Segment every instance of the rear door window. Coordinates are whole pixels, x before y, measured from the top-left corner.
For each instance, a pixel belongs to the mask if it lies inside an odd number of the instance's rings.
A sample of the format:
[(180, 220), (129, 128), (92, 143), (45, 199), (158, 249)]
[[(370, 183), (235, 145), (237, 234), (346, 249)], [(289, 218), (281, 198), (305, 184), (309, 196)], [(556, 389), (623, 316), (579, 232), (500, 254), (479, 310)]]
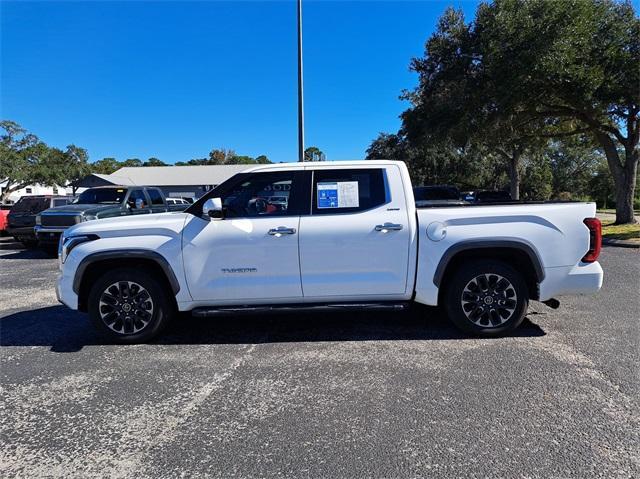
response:
[(158, 205), (163, 206), (164, 204), (162, 196), (160, 192), (156, 189), (151, 188), (147, 190), (152, 205)]
[(314, 170), (313, 175), (312, 211), (313, 215), (326, 214), (355, 213), (371, 209), (384, 204), (388, 201), (385, 183), (384, 170), (377, 168), (373, 169), (358, 169)]

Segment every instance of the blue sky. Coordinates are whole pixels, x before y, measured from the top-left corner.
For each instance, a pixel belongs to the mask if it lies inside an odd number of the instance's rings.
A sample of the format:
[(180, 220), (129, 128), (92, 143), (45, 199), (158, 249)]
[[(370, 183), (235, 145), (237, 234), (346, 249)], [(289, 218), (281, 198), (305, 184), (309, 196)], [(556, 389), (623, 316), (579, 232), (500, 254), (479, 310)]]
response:
[[(92, 161), (106, 157), (146, 159), (155, 156), (169, 163), (204, 156), (214, 147), (224, 147), (249, 156), (265, 154), (273, 161), (295, 161), (297, 156), (296, 63), (295, 1), (253, 2), (146, 2), (1, 2), (1, 85), (0, 118), (15, 120), (53, 146), (63, 147), (71, 143), (87, 148)], [(472, 18), (476, 2), (400, 1), (372, 1), (338, 2), (303, 0), (306, 144), (319, 146), (330, 159), (360, 159), (373, 138), (381, 131), (396, 132), (404, 105), (398, 98), (402, 90), (416, 85), (416, 75), (408, 71), (410, 58), (421, 55), (424, 43), (447, 5), (464, 8), (467, 18)]]

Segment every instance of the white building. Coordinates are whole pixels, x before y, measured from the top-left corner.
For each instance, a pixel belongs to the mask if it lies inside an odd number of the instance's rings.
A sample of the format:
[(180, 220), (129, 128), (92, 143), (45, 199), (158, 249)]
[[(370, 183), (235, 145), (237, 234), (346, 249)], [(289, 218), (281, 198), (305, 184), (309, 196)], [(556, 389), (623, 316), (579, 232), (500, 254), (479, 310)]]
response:
[[(6, 201), (8, 203), (16, 203), (22, 196), (43, 195), (71, 195), (71, 188), (67, 188), (59, 186), (45, 186), (38, 184), (26, 186), (11, 193)], [(0, 182), (0, 194), (7, 186), (7, 182)]]

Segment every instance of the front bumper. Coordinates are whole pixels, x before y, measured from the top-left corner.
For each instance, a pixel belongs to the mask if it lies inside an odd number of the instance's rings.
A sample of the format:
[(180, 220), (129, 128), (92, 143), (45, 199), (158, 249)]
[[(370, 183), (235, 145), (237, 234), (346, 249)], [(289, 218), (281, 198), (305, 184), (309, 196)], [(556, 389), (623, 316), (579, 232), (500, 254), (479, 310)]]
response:
[(9, 226), (6, 230), (9, 235), (14, 237), (34, 239), (37, 238), (33, 226), (15, 227), (11, 227)]
[(69, 227), (52, 227), (37, 225), (34, 229), (36, 237), (40, 243), (47, 244), (58, 244), (61, 235)]
[(78, 310), (78, 296), (73, 289), (73, 277), (65, 276), (64, 269), (59, 275), (56, 284), (55, 291), (57, 300), (61, 303), (73, 310)]

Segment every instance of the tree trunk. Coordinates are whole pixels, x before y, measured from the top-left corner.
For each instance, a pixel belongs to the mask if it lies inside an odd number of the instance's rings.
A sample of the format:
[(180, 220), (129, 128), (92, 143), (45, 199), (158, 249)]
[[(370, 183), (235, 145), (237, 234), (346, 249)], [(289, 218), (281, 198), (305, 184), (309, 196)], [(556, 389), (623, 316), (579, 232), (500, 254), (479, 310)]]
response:
[(609, 135), (598, 131), (596, 135), (604, 150), (610, 170), (612, 174), (616, 191), (616, 224), (627, 224), (636, 222), (634, 215), (633, 206), (637, 169), (639, 155), (632, 142), (624, 145), (625, 149), (625, 162), (624, 166), (620, 160), (619, 153), (613, 140)]
[(7, 179), (7, 186), (3, 188), (0, 197), (0, 202), (5, 203), (8, 199), (10, 194), (26, 186), (26, 184), (18, 184), (14, 183), (12, 179)]
[(515, 153), (510, 159), (509, 167), (510, 185), (510, 192), (512, 200), (516, 201), (520, 199), (520, 180), (519, 165), (520, 153)]
[(635, 191), (638, 160), (638, 152), (632, 152), (631, 154), (627, 153), (624, 167), (618, 179), (614, 177), (614, 181), (616, 188), (616, 224), (636, 223), (633, 206)]

